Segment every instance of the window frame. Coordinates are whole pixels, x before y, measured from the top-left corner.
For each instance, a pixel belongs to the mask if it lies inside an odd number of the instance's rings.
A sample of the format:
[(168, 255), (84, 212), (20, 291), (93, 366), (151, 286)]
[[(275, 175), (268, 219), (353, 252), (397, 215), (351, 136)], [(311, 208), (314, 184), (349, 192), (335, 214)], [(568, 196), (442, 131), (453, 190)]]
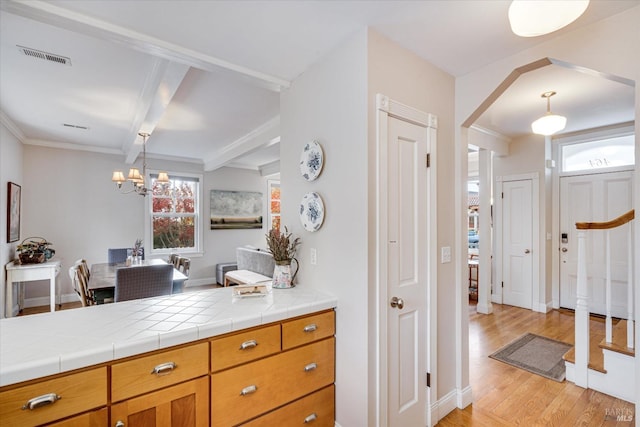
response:
[[(282, 198), (281, 193), (282, 190), (280, 180), (278, 179), (268, 179), (267, 182), (267, 231), (270, 231), (272, 229), (273, 219), (276, 216), (281, 218), (281, 212), (282, 208), (281, 203)], [(271, 204), (272, 200), (271, 195), (272, 194), (271, 189), (276, 186), (280, 189), (280, 213), (273, 213), (271, 210)], [(282, 221), (280, 221), (280, 227), (282, 227)]]
[[(203, 242), (203, 212), (204, 178), (203, 174), (171, 171), (166, 171), (171, 181), (175, 177), (182, 177), (197, 180), (195, 198), (194, 217), (194, 224), (195, 228), (194, 235), (194, 247), (180, 250), (176, 249), (153, 249), (153, 223), (152, 218), (155, 214), (152, 212), (153, 206), (153, 194), (148, 194), (145, 198), (145, 231), (144, 244), (146, 248), (145, 252), (147, 256), (167, 256), (172, 253), (178, 252), (181, 254), (192, 256), (202, 256), (203, 252), (202, 248)], [(151, 185), (151, 176), (159, 174), (159, 170), (148, 170), (144, 180)], [(180, 214), (178, 216), (184, 217), (190, 215)]]

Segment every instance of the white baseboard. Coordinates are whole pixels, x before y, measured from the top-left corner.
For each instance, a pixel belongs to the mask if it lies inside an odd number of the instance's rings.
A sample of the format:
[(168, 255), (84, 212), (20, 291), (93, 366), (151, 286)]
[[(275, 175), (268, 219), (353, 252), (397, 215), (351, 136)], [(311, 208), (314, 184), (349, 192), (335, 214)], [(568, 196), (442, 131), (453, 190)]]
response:
[(434, 425), (456, 408), (463, 409), (473, 402), (472, 391), (471, 386), (468, 386), (461, 390), (459, 389), (452, 390), (432, 405), (431, 410), (431, 418), (433, 425)]
[(551, 301), (550, 301), (545, 304), (546, 303), (540, 303), (536, 305), (534, 305), (533, 310), (537, 312), (544, 313), (549, 313), (552, 309), (553, 305)]

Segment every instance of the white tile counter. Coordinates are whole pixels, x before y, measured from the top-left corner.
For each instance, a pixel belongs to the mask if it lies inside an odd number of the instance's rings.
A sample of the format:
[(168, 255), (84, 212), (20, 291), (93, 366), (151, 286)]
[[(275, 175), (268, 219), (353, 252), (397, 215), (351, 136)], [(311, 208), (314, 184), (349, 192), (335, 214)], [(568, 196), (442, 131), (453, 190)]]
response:
[(250, 298), (232, 298), (232, 288), (223, 288), (138, 300), (4, 319), (0, 320), (0, 386), (7, 385), (89, 366), (243, 329), (336, 307), (337, 301), (335, 297), (312, 290), (297, 287), (290, 289), (274, 289), (270, 295)]

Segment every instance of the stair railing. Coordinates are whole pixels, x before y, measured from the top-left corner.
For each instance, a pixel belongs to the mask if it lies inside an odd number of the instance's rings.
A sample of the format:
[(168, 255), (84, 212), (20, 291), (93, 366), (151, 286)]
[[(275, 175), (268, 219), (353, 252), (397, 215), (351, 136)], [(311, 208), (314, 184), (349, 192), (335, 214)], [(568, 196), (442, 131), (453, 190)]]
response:
[(587, 283), (586, 236), (586, 230), (605, 230), (606, 236), (606, 308), (605, 339), (608, 344), (612, 342), (611, 289), (611, 259), (610, 230), (629, 223), (629, 232), (627, 233), (628, 251), (627, 292), (627, 347), (634, 348), (633, 279), (633, 225), (632, 221), (635, 216), (634, 209), (614, 219), (604, 222), (580, 222), (576, 223), (578, 247), (577, 289), (576, 293), (577, 299), (575, 313), (575, 384), (582, 387), (588, 388), (589, 338), (589, 295)]

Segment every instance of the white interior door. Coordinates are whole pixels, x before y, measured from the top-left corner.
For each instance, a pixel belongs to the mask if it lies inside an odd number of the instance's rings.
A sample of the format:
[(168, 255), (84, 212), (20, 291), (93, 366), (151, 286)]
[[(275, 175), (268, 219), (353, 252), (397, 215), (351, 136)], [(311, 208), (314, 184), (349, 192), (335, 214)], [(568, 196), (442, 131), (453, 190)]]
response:
[(387, 196), (388, 200), (388, 237), (387, 248), (388, 264), (387, 293), (389, 300), (387, 304), (388, 382), (388, 427), (423, 426), (427, 424), (426, 353), (427, 333), (427, 265), (428, 253), (427, 216), (428, 174), (425, 162), (427, 153), (427, 132), (426, 128), (390, 117), (388, 124), (388, 148), (387, 152), (388, 184)]
[(503, 227), (502, 231), (503, 241), (503, 274), (502, 278), (503, 294), (503, 303), (528, 309), (532, 309), (532, 295), (533, 291), (532, 284), (533, 270), (532, 249), (533, 225), (532, 180), (507, 181), (503, 182), (502, 206), (503, 210)]
[[(560, 177), (560, 228), (561, 238), (559, 255), (560, 259), (560, 307), (575, 309), (576, 297), (577, 249), (577, 233), (575, 222), (598, 222), (611, 220), (632, 209), (633, 175), (631, 171)], [(586, 238), (587, 272), (588, 287), (590, 296), (589, 309), (591, 313), (606, 314), (605, 298), (606, 266), (605, 231), (594, 230), (587, 232)], [(627, 237), (629, 225), (610, 230), (611, 257), (612, 307), (612, 316), (627, 318), (627, 268), (628, 252)]]

